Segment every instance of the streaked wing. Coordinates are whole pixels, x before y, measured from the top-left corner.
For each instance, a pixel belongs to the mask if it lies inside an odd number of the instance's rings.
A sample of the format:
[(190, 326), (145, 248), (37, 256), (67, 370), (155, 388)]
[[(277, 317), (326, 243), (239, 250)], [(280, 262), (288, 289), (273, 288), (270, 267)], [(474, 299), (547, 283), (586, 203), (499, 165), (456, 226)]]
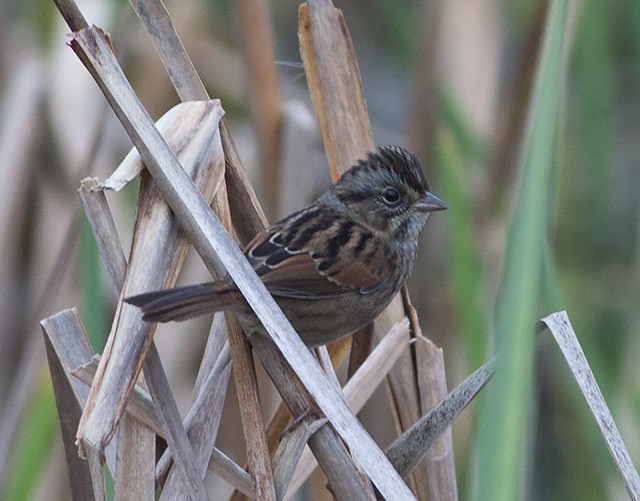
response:
[(387, 278), (390, 270), (389, 260), (384, 248), (370, 233), (351, 222), (336, 216), (325, 219), (317, 215), (314, 208), (307, 208), (255, 237), (245, 250), (245, 254), (270, 292), (276, 296), (311, 299), (341, 296), (359, 290), (365, 293), (372, 292)]

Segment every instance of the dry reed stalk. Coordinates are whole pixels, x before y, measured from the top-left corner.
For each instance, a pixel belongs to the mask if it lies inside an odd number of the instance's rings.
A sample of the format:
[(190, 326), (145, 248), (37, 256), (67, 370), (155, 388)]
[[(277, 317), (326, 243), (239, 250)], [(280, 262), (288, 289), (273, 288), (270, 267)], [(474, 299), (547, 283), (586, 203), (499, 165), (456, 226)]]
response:
[[(310, 439), (320, 428), (326, 424), (326, 419), (321, 418), (311, 413), (307, 413), (296, 420), (283, 434), (279, 445), (273, 456), (274, 472), (274, 477), (276, 480), (276, 492), (278, 499), (282, 499), (289, 487), (293, 493), (297, 490), (297, 485), (292, 480), (294, 473), (300, 466), (300, 462), (305, 450), (305, 446)], [(315, 467), (315, 460), (312, 467)]]
[[(220, 457), (220, 452), (216, 453), (214, 445), (220, 423), (225, 396), (230, 375), (230, 359), (229, 346), (226, 340), (226, 330), (224, 315), (216, 315), (209, 336), (197, 377), (192, 404), (184, 420), (184, 424), (195, 454), (199, 471), (204, 477), (207, 467), (215, 466), (215, 460), (210, 460), (211, 456)], [(163, 486), (167, 496), (176, 495), (180, 483), (170, 477), (176, 472), (170, 469), (172, 464), (171, 450), (167, 449), (158, 462), (156, 470), (156, 481)], [(223, 478), (231, 479), (231, 485), (244, 485), (242, 480), (234, 480), (236, 470), (232, 468)], [(229, 463), (223, 459), (223, 464), (217, 465), (218, 469), (226, 472)], [(167, 473), (169, 477), (166, 481)]]
[(440, 435), (472, 400), (488, 381), (494, 371), (495, 359), (492, 359), (469, 376), (419, 420), (407, 430), (390, 445), (385, 452), (397, 471), (404, 477), (408, 476), (418, 463), (427, 453)]
[(73, 499), (82, 499), (86, 497), (86, 493), (92, 492), (92, 485), (91, 474), (88, 463), (78, 456), (75, 444), (75, 434), (82, 410), (60, 360), (57, 355), (48, 336), (44, 334), (44, 339), (47, 357), (56, 403), (56, 408), (59, 419), (68, 470), (74, 477), (74, 481), (69, 483)]
[(640, 476), (637, 471), (606, 403), (572, 326), (566, 311), (560, 311), (552, 314), (540, 320), (551, 332), (563, 355), (599, 429), (616, 467), (622, 478), (630, 498), (635, 501), (640, 500)]
[[(115, 493), (118, 499), (147, 499), (154, 495), (155, 489), (153, 474), (155, 463), (155, 435), (140, 421), (125, 414), (121, 420), (117, 432), (116, 470), (111, 472), (115, 480)], [(102, 260), (105, 264), (110, 278), (110, 285), (118, 297), (124, 284), (127, 262), (118, 235), (115, 224), (104, 193), (97, 180), (92, 178), (83, 180), (78, 191), (81, 202), (93, 231)], [(107, 182), (117, 184), (117, 190), (139, 172), (139, 164), (134, 160), (135, 155), (130, 154)], [(89, 383), (91, 388), (93, 381), (93, 377)], [(76, 480), (72, 477), (72, 484)]]
[[(409, 325), (407, 319), (395, 325), (370, 354), (357, 371), (342, 389), (344, 398), (354, 414), (358, 413), (400, 358), (403, 351), (407, 349), (410, 339), (408, 335)], [(295, 492), (311, 474), (316, 464), (309, 452), (304, 452), (301, 457), (295, 474), (292, 480), (291, 491)]]
[[(219, 422), (221, 406), (215, 403), (225, 397), (226, 379), (229, 375), (229, 356), (228, 345), (221, 346), (218, 354), (202, 358), (206, 361), (216, 360), (214, 366), (206, 368), (207, 373), (202, 384), (202, 390), (195, 390), (196, 399), (185, 419), (185, 426), (197, 457), (202, 455), (202, 444), (210, 442), (201, 436), (213, 427), (216, 431)], [(152, 399), (148, 391), (136, 385), (129, 400), (126, 412), (154, 433), (164, 438), (162, 425), (156, 413)], [(207, 467), (226, 480), (233, 486), (248, 494), (253, 492), (248, 475), (223, 453), (214, 447)], [(85, 394), (87, 394), (97, 370), (100, 356), (95, 354), (89, 362), (77, 366), (68, 371), (68, 377), (72, 376), (86, 384)], [(171, 460), (168, 449), (158, 463), (156, 480), (160, 485), (165, 482)], [(211, 410), (206, 415), (214, 415), (214, 420), (198, 421), (198, 416), (192, 412), (194, 408), (202, 408)], [(77, 457), (77, 450), (73, 446), (73, 455)], [(213, 336), (209, 339), (218, 339), (218, 336)], [(79, 362), (70, 363), (70, 367)], [(75, 428), (71, 434), (75, 437)]]
[(269, 451), (266, 441), (265, 427), (263, 421), (256, 374), (249, 342), (239, 325), (234, 320), (233, 324), (227, 323), (227, 331), (231, 348), (234, 374), (238, 391), (238, 399), (247, 449), (248, 464), (251, 475), (254, 496), (258, 499), (271, 500), (275, 501), (276, 495)]
[(155, 488), (154, 475), (155, 465), (156, 435), (137, 419), (125, 413), (119, 424), (117, 438), (118, 442), (116, 461), (117, 467), (114, 481), (115, 487), (115, 498), (119, 500), (128, 500), (133, 501), (141, 499), (153, 499), (155, 495)]
[[(110, 337), (110, 340), (120, 340), (121, 356), (116, 350), (114, 366), (119, 368), (119, 372), (112, 373), (119, 378), (118, 383), (126, 382), (127, 366), (139, 371), (141, 366), (135, 360), (145, 360), (145, 370), (149, 387), (155, 403), (164, 411), (159, 414), (165, 431), (165, 436), (175, 457), (181, 458), (176, 464), (187, 487), (195, 488), (194, 495), (200, 490), (200, 495), (204, 494), (204, 487), (200, 479), (200, 488), (197, 479), (202, 477), (194, 476), (198, 470), (193, 453), (162, 369), (160, 360), (154, 345), (150, 342), (146, 359), (140, 357), (140, 349), (145, 350), (145, 344), (136, 351), (137, 342), (129, 336), (129, 330), (123, 330), (123, 335)], [(174, 254), (170, 247), (176, 244), (177, 228), (170, 230), (166, 223), (176, 225), (167, 219), (168, 211), (159, 197), (145, 208), (143, 196), (139, 213), (145, 215), (146, 219), (139, 219), (132, 257), (130, 272), (127, 276), (131, 283), (139, 285), (141, 280), (154, 280), (150, 275), (163, 268), (169, 270), (174, 266), (174, 271), (170, 272), (169, 279), (173, 283), (178, 265), (186, 250), (186, 243), (179, 244), (183, 249)], [(188, 170), (191, 166), (206, 165), (219, 166), (209, 171), (214, 173), (213, 179), (221, 180), (220, 168), (222, 164), (220, 146), (216, 152), (214, 138), (219, 112), (208, 104), (193, 103), (181, 107), (185, 112), (186, 120), (167, 121), (170, 125), (169, 134), (179, 143), (174, 146), (179, 152), (183, 163)], [(141, 461), (145, 458), (152, 463), (146, 469), (153, 468), (154, 455), (153, 440), (147, 440), (145, 449), (128, 448), (127, 452), (138, 451), (138, 458), (131, 461)], [(143, 265), (137, 268), (143, 274), (136, 276), (134, 260), (136, 253), (136, 242), (141, 242), (143, 251), (138, 250), (138, 255), (147, 257)], [(166, 235), (168, 230), (168, 238), (165, 244), (154, 239), (140, 237), (148, 232), (156, 238)], [(102, 394), (102, 400), (108, 406), (113, 397), (108, 391), (110, 386), (106, 384), (107, 392)], [(153, 263), (158, 260), (178, 258), (168, 268), (165, 264)], [(120, 485), (128, 486), (133, 482), (133, 478), (127, 482), (117, 483), (116, 491)], [(141, 193), (145, 193), (145, 184), (143, 175)], [(154, 251), (158, 251), (162, 256), (154, 257)], [(208, 163), (217, 156), (220, 160)], [(157, 220), (148, 217), (155, 213)], [(203, 144), (213, 145), (213, 149), (209, 146), (203, 148)], [(113, 415), (117, 423), (119, 415)], [(145, 223), (152, 225), (146, 230)], [(109, 365), (106, 362), (107, 378)], [(97, 386), (99, 392), (104, 386)], [(120, 270), (123, 278), (124, 270)], [(95, 380), (93, 388), (97, 388)]]
[[(89, 394), (89, 389), (77, 380), (72, 374), (75, 369), (89, 363), (93, 356), (93, 351), (90, 345), (79, 315), (76, 309), (65, 310), (45, 319), (41, 323), (43, 331), (55, 352), (56, 357), (62, 367), (77, 402), (82, 409), (85, 405)], [(107, 465), (111, 471), (115, 473), (116, 441), (106, 447), (104, 454)], [(75, 474), (79, 474), (79, 479), (82, 485), (82, 472), (74, 469), (75, 461), (68, 461), (71, 484), (75, 482)], [(65, 387), (54, 386), (57, 400), (61, 391), (67, 392)], [(75, 438), (67, 437), (67, 442), (75, 443)], [(72, 425), (77, 428), (77, 420)], [(72, 436), (75, 437), (75, 430)], [(70, 404), (65, 400), (65, 404)]]
[[(147, 389), (142, 387), (139, 383), (134, 387), (125, 412), (142, 423), (150, 430), (164, 439), (162, 425), (156, 413), (152, 399)], [(101, 356), (97, 353), (87, 362), (74, 368), (69, 371), (72, 376), (83, 383), (90, 389), (97, 371)]]

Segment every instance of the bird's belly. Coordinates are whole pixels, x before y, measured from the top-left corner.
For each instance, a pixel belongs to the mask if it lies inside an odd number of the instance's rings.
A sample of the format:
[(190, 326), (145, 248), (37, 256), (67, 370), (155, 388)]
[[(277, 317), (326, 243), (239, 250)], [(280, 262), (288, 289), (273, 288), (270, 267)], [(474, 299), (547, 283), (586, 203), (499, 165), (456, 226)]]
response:
[[(379, 292), (368, 295), (357, 293), (332, 298), (318, 299), (308, 299), (288, 298), (273, 296), (281, 309), (303, 341), (307, 346), (312, 347), (327, 344), (353, 333), (373, 321), (388, 304), (395, 294), (392, 290), (390, 295)], [(248, 333), (252, 331), (265, 333), (258, 319), (246, 303), (244, 308), (235, 311)]]
[(349, 295), (340, 297), (317, 300), (311, 300), (287, 298), (276, 298), (283, 311), (304, 342), (311, 347), (330, 343), (350, 334), (370, 323), (386, 306), (387, 302), (374, 301), (366, 297), (353, 297)]

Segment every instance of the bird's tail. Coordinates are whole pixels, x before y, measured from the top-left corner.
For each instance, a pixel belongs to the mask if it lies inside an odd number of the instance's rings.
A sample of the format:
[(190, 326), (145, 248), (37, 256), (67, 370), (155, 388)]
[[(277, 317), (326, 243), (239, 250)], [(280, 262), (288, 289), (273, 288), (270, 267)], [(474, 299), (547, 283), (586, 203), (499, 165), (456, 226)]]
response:
[(150, 322), (158, 322), (181, 321), (209, 313), (221, 311), (240, 304), (243, 298), (239, 291), (225, 283), (207, 283), (198, 285), (192, 285), (149, 292), (125, 298), (124, 302), (140, 307), (143, 313), (143, 319)]

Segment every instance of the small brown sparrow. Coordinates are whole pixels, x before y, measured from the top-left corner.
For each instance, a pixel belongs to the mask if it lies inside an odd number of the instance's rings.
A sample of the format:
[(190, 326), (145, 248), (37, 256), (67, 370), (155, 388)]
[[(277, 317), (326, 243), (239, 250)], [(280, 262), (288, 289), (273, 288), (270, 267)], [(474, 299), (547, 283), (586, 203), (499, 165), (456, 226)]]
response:
[[(371, 322), (389, 303), (410, 275), (417, 252), (418, 236), (432, 211), (442, 210), (448, 207), (430, 192), (419, 162), (411, 153), (397, 146), (390, 146), (379, 149), (354, 165), (314, 203), (288, 216), (259, 234), (247, 245), (244, 254), (307, 346), (326, 344), (352, 333)], [(203, 314), (229, 309), (236, 313), (245, 327), (261, 331), (261, 324), (234, 284), (223, 281), (144, 293), (124, 300), (141, 307), (146, 320), (163, 322), (188, 319)]]

